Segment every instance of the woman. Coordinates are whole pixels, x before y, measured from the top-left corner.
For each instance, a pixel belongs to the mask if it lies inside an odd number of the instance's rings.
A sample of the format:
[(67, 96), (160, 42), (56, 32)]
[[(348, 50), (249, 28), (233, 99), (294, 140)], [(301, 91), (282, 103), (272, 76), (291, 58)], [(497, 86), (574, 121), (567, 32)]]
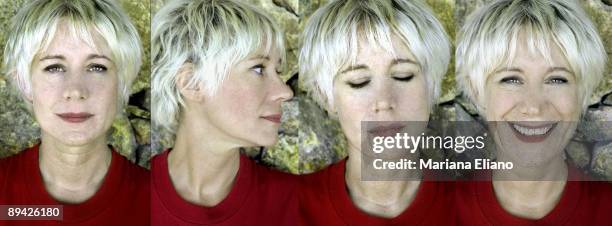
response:
[(295, 216), (297, 212), (297, 201), (294, 194), (296, 183), (292, 176), (260, 166), (239, 152), (240, 147), (269, 146), (275, 144), (281, 119), (281, 103), (292, 98), (292, 90), (278, 77), (284, 53), (283, 37), (273, 20), (255, 8), (240, 1), (194, 1), (181, 0), (171, 2), (162, 8), (153, 18), (152, 55), (153, 62), (152, 101), (154, 122), (176, 137), (174, 147), (154, 157), (152, 161), (152, 225), (200, 225), (204, 224), (227, 225), (275, 225), (295, 225)]
[(13, 19), (4, 54), (6, 74), (25, 100), (41, 129), (41, 139), (40, 143), (16, 155), (0, 161), (0, 203), (7, 205), (63, 205), (63, 219), (59, 221), (10, 221), (9, 224), (40, 224), (117, 225), (122, 224), (149, 225), (149, 177), (147, 171), (131, 163), (107, 146), (107, 135), (113, 120), (127, 102), (130, 85), (138, 73), (141, 60), (141, 49), (138, 33), (126, 15), (116, 3), (105, 0), (79, 1), (57, 0), (40, 0), (27, 3)]
[[(409, 180), (397, 181), (362, 181), (362, 165), (371, 165), (371, 154), (362, 148), (362, 140), (371, 135), (392, 133), (408, 130), (420, 134), (429, 118), (429, 114), (439, 95), (440, 83), (447, 69), (450, 56), (450, 46), (446, 35), (440, 23), (422, 2), (401, 0), (366, 1), (331, 1), (316, 11), (306, 24), (300, 58), (300, 74), (311, 94), (330, 115), (337, 117), (348, 142), (348, 158), (330, 166), (324, 170), (305, 177), (300, 187), (300, 205), (301, 219), (305, 225), (338, 225), (449, 224), (452, 219), (448, 206), (451, 202), (448, 188), (439, 183), (421, 181), (422, 171), (412, 171)], [(363, 129), (366, 121), (380, 122)]]
[(612, 219), (609, 214), (612, 201), (611, 184), (603, 182), (591, 182), (572, 165), (565, 161), (564, 149), (573, 135), (581, 115), (586, 109), (591, 93), (602, 78), (606, 60), (606, 53), (594, 26), (577, 2), (554, 0), (529, 0), (521, 1), (499, 0), (486, 5), (471, 15), (462, 29), (456, 54), (458, 81), (462, 90), (477, 107), (480, 113), (489, 122), (489, 129), (495, 141), (497, 161), (512, 162), (515, 167), (511, 170), (495, 170), (488, 176), (491, 181), (462, 183), (456, 194), (459, 223), (463, 225), (600, 225), (609, 224)]

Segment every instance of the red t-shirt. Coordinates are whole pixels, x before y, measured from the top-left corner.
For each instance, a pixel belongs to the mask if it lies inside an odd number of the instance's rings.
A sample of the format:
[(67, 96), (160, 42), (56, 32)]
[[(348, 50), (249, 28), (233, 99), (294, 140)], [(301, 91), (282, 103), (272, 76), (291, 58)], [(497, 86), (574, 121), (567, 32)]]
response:
[(304, 176), (300, 186), (300, 212), (303, 225), (366, 225), (370, 226), (385, 225), (450, 225), (454, 224), (454, 220), (452, 207), (453, 189), (454, 182), (444, 182), (422, 181), (415, 197), (411, 204), (401, 214), (394, 218), (390, 219), (372, 216), (358, 209), (353, 203), (347, 190), (345, 179), (345, 169), (346, 159), (319, 172), (309, 175)]
[(297, 177), (292, 175), (273, 170), (258, 164), (241, 154), (239, 169), (233, 187), (225, 199), (215, 206), (211, 207), (200, 206), (189, 202), (181, 198), (174, 188), (169, 174), (167, 161), (169, 150), (156, 156), (152, 160), (152, 191), (151, 195), (152, 207), (152, 225), (289, 225), (297, 225)]
[(39, 155), (38, 144), (16, 155), (0, 160), (0, 204), (5, 205), (63, 205), (63, 220), (44, 220), (30, 221), (20, 220), (0, 221), (0, 225), (150, 225), (150, 219), (150, 187), (150, 175), (148, 171), (131, 163), (113, 150), (110, 166), (99, 189), (96, 194), (81, 204), (64, 204), (52, 198), (46, 191), (42, 177), (39, 170)]
[[(579, 181), (571, 180), (566, 183), (563, 193), (558, 203), (552, 211), (542, 218), (537, 220), (531, 220), (517, 217), (512, 215), (504, 210), (497, 200), (494, 190), (492, 182), (488, 181), (457, 182), (456, 197), (456, 202), (457, 216), (459, 225), (514, 225), (612, 225), (612, 186), (609, 182), (591, 181)], [(569, 178), (586, 178), (576, 169), (570, 167), (569, 174)]]

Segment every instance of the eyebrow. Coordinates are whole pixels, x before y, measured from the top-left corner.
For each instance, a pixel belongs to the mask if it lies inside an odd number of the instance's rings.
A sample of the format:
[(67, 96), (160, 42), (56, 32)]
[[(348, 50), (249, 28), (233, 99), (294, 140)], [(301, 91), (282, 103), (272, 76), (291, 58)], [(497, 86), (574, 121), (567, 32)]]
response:
[[(418, 65), (419, 64), (415, 61), (407, 58), (399, 58), (393, 60), (390, 65), (393, 66), (399, 64), (406, 63)], [(340, 74), (346, 73), (350, 71), (357, 70), (368, 69), (368, 66), (363, 64), (360, 64), (356, 65), (352, 65), (350, 66), (346, 69), (340, 72)]]
[(340, 72), (340, 74), (346, 73), (350, 71), (357, 70), (367, 69), (369, 67), (363, 64), (358, 64), (360, 65), (352, 65), (350, 66), (346, 69)]
[[(564, 71), (568, 73), (573, 74), (573, 72), (565, 67), (562, 67), (557, 66), (553, 67), (550, 67), (546, 72), (546, 73), (550, 73), (556, 71)], [(494, 73), (497, 73), (505, 71), (516, 72), (520, 72), (520, 73), (524, 72), (519, 68), (515, 67), (504, 67), (495, 71)]]
[(391, 65), (401, 64), (402, 63), (406, 63), (418, 65), (419, 64), (415, 61), (411, 59), (405, 58), (400, 58), (398, 59), (394, 59)]
[(499, 73), (504, 71), (515, 72), (522, 72), (520, 73), (524, 72), (519, 68), (515, 67), (504, 67), (494, 71), (494, 73)]
[[(42, 57), (39, 61), (49, 60), (54, 59), (65, 60), (66, 58), (62, 55), (49, 55)], [(112, 62), (112, 60), (106, 56), (105, 55), (93, 54), (89, 54), (86, 59), (88, 60), (93, 59), (102, 58), (100, 59), (105, 59)]]
[[(248, 59), (249, 61), (252, 60), (258, 60), (260, 59), (270, 61), (270, 57), (266, 55), (257, 55)], [(278, 62), (276, 63), (281, 64), (282, 64), (282, 59), (279, 58)]]
[(564, 71), (568, 73), (573, 74), (573, 72), (565, 67), (552, 67), (548, 69), (547, 72), (548, 73), (556, 71)]
[(251, 60), (255, 60), (260, 59), (269, 60), (269, 57), (266, 55), (257, 55), (248, 59)]

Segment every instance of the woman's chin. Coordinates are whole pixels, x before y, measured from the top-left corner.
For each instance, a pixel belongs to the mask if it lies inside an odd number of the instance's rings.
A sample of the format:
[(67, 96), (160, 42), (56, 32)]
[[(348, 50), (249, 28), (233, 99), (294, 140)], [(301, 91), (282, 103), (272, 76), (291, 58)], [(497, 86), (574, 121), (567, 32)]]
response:
[[(53, 139), (58, 143), (62, 144), (66, 146), (76, 146), (74, 147), (82, 146), (86, 146), (99, 142), (100, 139), (104, 139), (104, 137), (102, 136), (96, 136), (92, 134), (84, 133), (63, 133), (63, 134), (56, 136), (52, 136), (52, 140)], [(45, 141), (43, 137), (43, 142)]]

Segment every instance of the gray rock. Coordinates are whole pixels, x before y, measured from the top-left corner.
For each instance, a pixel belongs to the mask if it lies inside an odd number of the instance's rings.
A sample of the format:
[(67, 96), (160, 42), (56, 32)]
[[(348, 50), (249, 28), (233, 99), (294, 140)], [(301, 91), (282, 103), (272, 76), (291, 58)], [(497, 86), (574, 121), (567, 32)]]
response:
[(612, 93), (608, 93), (610, 94), (607, 94), (602, 103), (604, 105), (608, 106), (612, 106)]
[(593, 149), (593, 158), (591, 162), (591, 170), (596, 173), (602, 176), (605, 180), (612, 181), (612, 142), (607, 141), (605, 142), (601, 142), (597, 143)]
[(566, 147), (565, 151), (566, 151), (567, 156), (575, 163), (575, 165), (581, 168), (585, 168), (588, 167), (591, 160), (591, 154), (588, 146), (584, 143), (576, 141), (570, 141)]
[(298, 118), (301, 123), (298, 137), (299, 141), (300, 153), (299, 155), (300, 173), (311, 173), (323, 168), (345, 157), (346, 157), (346, 140), (337, 121), (330, 118), (325, 111), (318, 106), (315, 101), (303, 94), (299, 98), (299, 105), (300, 113)]
[(584, 139), (588, 141), (599, 141), (612, 140), (612, 107), (608, 106), (602, 106), (596, 109), (589, 109), (585, 114), (583, 119), (578, 126), (578, 132), (584, 135)]

